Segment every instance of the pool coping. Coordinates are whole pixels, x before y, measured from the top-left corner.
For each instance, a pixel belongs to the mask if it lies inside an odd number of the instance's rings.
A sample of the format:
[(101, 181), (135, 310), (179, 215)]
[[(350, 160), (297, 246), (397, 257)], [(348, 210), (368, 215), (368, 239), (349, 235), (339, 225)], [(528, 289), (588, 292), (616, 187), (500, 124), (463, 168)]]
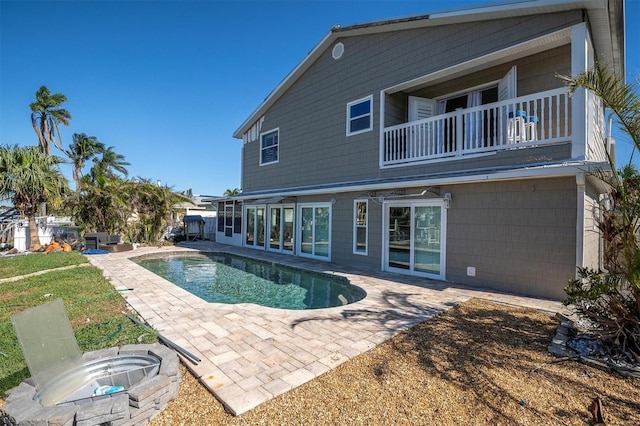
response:
[[(204, 241), (197, 241), (176, 246), (160, 247), (143, 247), (131, 251), (88, 256), (91, 264), (99, 268), (135, 311), (161, 334), (202, 359), (196, 364), (183, 357), (183, 362), (199, 381), (234, 415), (239, 415), (289, 390), (308, 382), (419, 323), (427, 320), (452, 307), (473, 297), (552, 312), (567, 312), (560, 302), (538, 299), (458, 286), (449, 283), (408, 276), (347, 268), (328, 262)], [(363, 300), (341, 307), (306, 310), (288, 310), (243, 303), (234, 305), (207, 302), (136, 264), (129, 259), (143, 255), (171, 252), (216, 252), (227, 253), (324, 273), (341, 275), (368, 293)]]

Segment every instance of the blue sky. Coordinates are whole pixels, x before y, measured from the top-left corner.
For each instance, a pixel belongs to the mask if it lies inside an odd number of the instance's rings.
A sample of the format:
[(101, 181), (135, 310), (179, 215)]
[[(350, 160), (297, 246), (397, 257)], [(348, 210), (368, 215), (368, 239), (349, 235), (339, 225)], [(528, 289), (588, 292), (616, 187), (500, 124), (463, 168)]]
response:
[[(72, 115), (71, 126), (61, 128), (64, 146), (69, 145), (73, 133), (86, 133), (111, 146), (131, 163), (129, 174), (160, 181), (176, 190), (192, 189), (195, 194), (220, 195), (225, 189), (240, 187), (240, 162), (241, 142), (231, 135), (277, 85), (337, 23), (343, 26), (496, 2), (483, 0), (386, 0), (368, 1), (346, 0), (290, 0), (110, 1), (64, 1), (0, 0), (0, 144), (36, 145), (37, 139), (31, 126), (29, 104), (40, 85), (46, 85), (52, 92), (65, 94), (69, 101), (64, 105)], [(640, 75), (640, 28), (640, 0), (627, 0), (627, 72), (634, 77)], [(619, 159), (630, 154), (629, 142), (618, 141)], [(71, 178), (71, 167), (64, 167), (65, 174)]]

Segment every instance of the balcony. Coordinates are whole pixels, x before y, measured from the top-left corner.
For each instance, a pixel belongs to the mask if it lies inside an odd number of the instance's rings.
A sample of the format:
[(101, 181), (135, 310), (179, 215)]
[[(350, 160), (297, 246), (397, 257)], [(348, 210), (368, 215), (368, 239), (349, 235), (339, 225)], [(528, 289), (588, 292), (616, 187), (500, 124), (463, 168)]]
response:
[[(601, 100), (588, 91), (585, 96), (577, 94), (575, 99), (569, 97), (565, 87), (548, 91), (469, 108), (384, 128), (381, 142), (380, 163), (382, 167), (409, 165), (447, 159), (451, 160), (506, 150), (518, 149), (565, 142), (585, 144), (584, 157), (589, 160), (606, 161), (605, 147), (600, 136), (604, 135), (604, 113)], [(572, 103), (577, 108), (576, 99), (584, 100), (583, 124), (587, 126), (581, 141), (573, 140), (572, 123)]]

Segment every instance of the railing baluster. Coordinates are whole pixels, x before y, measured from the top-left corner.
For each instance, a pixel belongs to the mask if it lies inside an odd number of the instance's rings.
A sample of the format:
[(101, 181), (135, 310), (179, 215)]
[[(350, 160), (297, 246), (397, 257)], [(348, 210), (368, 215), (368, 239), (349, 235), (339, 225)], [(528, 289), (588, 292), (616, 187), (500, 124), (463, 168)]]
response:
[(565, 117), (564, 130), (564, 136), (567, 137), (570, 135), (569, 128), (569, 110), (568, 95), (564, 94), (563, 99), (564, 97), (564, 103)]
[[(538, 121), (529, 123), (537, 128), (536, 144), (563, 142), (571, 136), (571, 104), (564, 87), (537, 94), (496, 102), (492, 104), (469, 108), (424, 119), (385, 128), (382, 133), (383, 164), (398, 164), (454, 156), (463, 156), (477, 153), (516, 148), (527, 140), (520, 139), (509, 143), (507, 132), (509, 125), (509, 114), (518, 111), (526, 111), (527, 116), (537, 117)], [(585, 117), (592, 129), (591, 134), (601, 133), (603, 128), (603, 112), (597, 97), (588, 93), (587, 98), (589, 108)], [(597, 146), (592, 136), (588, 142), (593, 155), (599, 157), (603, 155), (605, 148)]]

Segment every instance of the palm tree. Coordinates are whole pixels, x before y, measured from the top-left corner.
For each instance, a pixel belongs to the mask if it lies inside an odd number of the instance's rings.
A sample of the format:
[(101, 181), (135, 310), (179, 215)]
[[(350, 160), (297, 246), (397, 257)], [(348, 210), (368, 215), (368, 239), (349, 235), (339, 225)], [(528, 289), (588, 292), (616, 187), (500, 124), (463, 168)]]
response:
[[(614, 159), (606, 149), (611, 171), (596, 174), (609, 185), (608, 204), (597, 221), (605, 242), (604, 247), (606, 274), (587, 268), (579, 268), (579, 279), (571, 279), (565, 290), (568, 296), (564, 304), (572, 304), (579, 315), (587, 318), (597, 326), (594, 332), (610, 353), (623, 355), (636, 362), (640, 362), (640, 178), (637, 168), (632, 164), (633, 152), (628, 164), (616, 171)], [(599, 97), (612, 113), (621, 129), (634, 143), (634, 151), (640, 148), (640, 96), (636, 85), (626, 83), (606, 68), (599, 67), (574, 77), (563, 77), (571, 94), (580, 87), (589, 90)]]
[(109, 147), (100, 151), (101, 158), (94, 158), (93, 160), (94, 164), (91, 170), (92, 179), (96, 182), (116, 176), (116, 172), (121, 174), (127, 176), (128, 172), (125, 166), (131, 165), (126, 161), (124, 156), (116, 153), (113, 149), (115, 147)]
[[(32, 125), (38, 138), (40, 150), (47, 155), (50, 155), (50, 145), (52, 144), (59, 149), (61, 149), (62, 143), (59, 127), (60, 122), (67, 127), (72, 115), (65, 109), (59, 106), (67, 100), (66, 96), (60, 93), (52, 94), (46, 86), (41, 86), (36, 93), (36, 101), (30, 104), (32, 112), (31, 117)], [(59, 142), (55, 139), (57, 134)]]
[(39, 205), (53, 198), (61, 197), (68, 192), (68, 183), (58, 166), (64, 161), (59, 157), (47, 155), (34, 146), (23, 147), (22, 146), (0, 146), (0, 198), (11, 199), (14, 206), (21, 214), (29, 219), (30, 239), (31, 247), (39, 243), (37, 228), (35, 217)]
[[(128, 181), (116, 176), (102, 176), (99, 180), (88, 185), (84, 185), (82, 191), (78, 191), (67, 199), (66, 207), (78, 226), (82, 226), (85, 232), (100, 231), (123, 235), (131, 242), (156, 243), (160, 240), (163, 232), (176, 209), (174, 206), (178, 203), (187, 200), (183, 195), (173, 192), (169, 187), (156, 185), (149, 179), (137, 178), (133, 181)], [(82, 179), (87, 179), (91, 176), (86, 176)]]
[(615, 166), (615, 159), (610, 157), (607, 148), (606, 150), (611, 170), (608, 176), (600, 172), (599, 177), (610, 185), (610, 199), (615, 201), (616, 209), (615, 215), (618, 221), (622, 221), (621, 228), (624, 232), (618, 234), (616, 239), (622, 239), (619, 249), (611, 256), (626, 265), (622, 269), (626, 280), (638, 290), (638, 306), (640, 310), (640, 243), (637, 237), (637, 233), (640, 227), (640, 218), (638, 212), (640, 201), (637, 196), (638, 176), (637, 170), (632, 163), (633, 154), (636, 150), (640, 150), (640, 97), (637, 86), (632, 84), (626, 84), (606, 67), (597, 67), (573, 78), (567, 77), (562, 77), (566, 82), (571, 94), (579, 88), (585, 88), (601, 98), (605, 105), (615, 116), (617, 123), (625, 134), (630, 138), (634, 145), (631, 157), (628, 164), (617, 170)]
[[(626, 84), (606, 67), (599, 67), (583, 73), (573, 78), (566, 76), (561, 76), (565, 81), (571, 94), (579, 88), (584, 88), (589, 90), (602, 99), (606, 107), (610, 109), (617, 119), (619, 125), (624, 133), (629, 136), (634, 144), (634, 151), (640, 149), (640, 98), (638, 85), (632, 83)], [(633, 157), (633, 153), (629, 162), (631, 163)]]
[(235, 188), (233, 189), (226, 189), (224, 193), (223, 192), (223, 196), (234, 196), (240, 194), (241, 190), (239, 188)]
[(68, 150), (64, 151), (72, 162), (73, 166), (73, 178), (76, 184), (76, 189), (80, 189), (82, 182), (82, 170), (86, 162), (96, 157), (100, 153), (104, 151), (105, 147), (103, 143), (98, 141), (96, 137), (87, 135), (83, 133), (73, 133), (73, 143), (70, 145)]

